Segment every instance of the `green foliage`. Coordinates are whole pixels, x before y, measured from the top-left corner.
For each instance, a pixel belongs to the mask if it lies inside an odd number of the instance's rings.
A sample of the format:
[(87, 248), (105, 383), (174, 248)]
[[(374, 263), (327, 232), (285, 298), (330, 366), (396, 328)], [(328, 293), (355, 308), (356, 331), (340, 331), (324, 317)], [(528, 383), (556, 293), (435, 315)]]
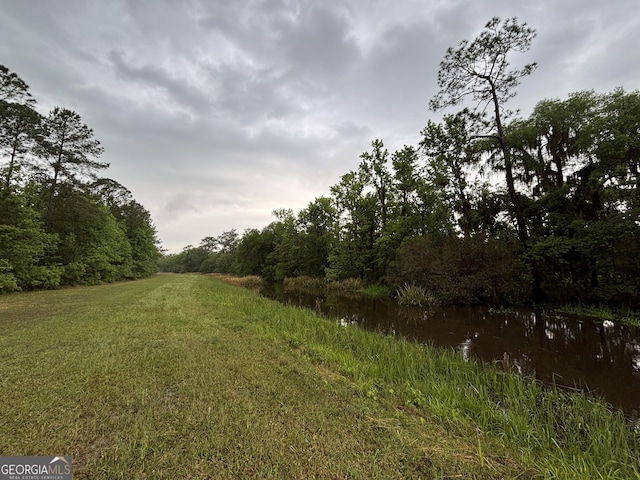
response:
[(15, 291), (19, 289), (17, 281), (14, 274), (11, 272), (12, 266), (7, 259), (2, 258), (0, 261), (0, 292), (10, 292)]
[(198, 271), (258, 275), (270, 282), (296, 277), (323, 278), (330, 286), (351, 278), (367, 283), (401, 290), (406, 298), (423, 289), (445, 303), (514, 302), (591, 304), (640, 309), (640, 91), (626, 92), (620, 88), (604, 95), (589, 91), (571, 93), (567, 99), (542, 99), (528, 118), (518, 118), (506, 108), (521, 80), (536, 70), (535, 62), (514, 68), (510, 65), (511, 55), (528, 51), (537, 32), (513, 17), (504, 21), (493, 17), (475, 39), (462, 41), (456, 48), (449, 48), (440, 64), (437, 81), (439, 90), (429, 104), (433, 111), (459, 105), (466, 99), (476, 105), (443, 117), (442, 123), (428, 121), (418, 147), (407, 146), (390, 153), (379, 138), (372, 142), (370, 150), (361, 154), (358, 168), (344, 174), (330, 190), (330, 196), (318, 198), (297, 214), (285, 208), (275, 212), (276, 220), (264, 228), (245, 231), (241, 238), (206, 237), (198, 250), (190, 247), (180, 254), (166, 257), (159, 263), (166, 271)]
[(49, 182), (47, 216), (51, 214), (52, 202), (57, 191), (58, 183), (62, 180), (66, 180), (71, 183), (78, 183), (82, 177), (87, 176), (91, 177), (95, 171), (107, 168), (108, 164), (92, 159), (100, 156), (104, 150), (98, 141), (93, 136), (93, 132), (87, 125), (83, 124), (80, 115), (73, 111), (65, 108), (56, 107), (43, 119), (41, 128), (43, 132), (36, 153), (45, 161), (52, 171)]
[[(500, 18), (494, 17), (486, 24), (485, 28), (473, 41), (463, 40), (456, 49), (449, 48), (440, 65), (438, 76), (439, 91), (430, 102), (431, 109), (436, 111), (446, 107), (458, 105), (466, 97), (470, 96), (476, 105), (475, 118), (490, 131), (483, 136), (492, 140), (492, 148), (502, 155), (502, 162), (508, 194), (520, 241), (526, 246), (529, 237), (521, 199), (516, 190), (512, 152), (508, 146), (503, 122), (512, 114), (506, 108), (505, 103), (515, 95), (515, 89), (522, 78), (532, 73), (537, 65), (533, 62), (519, 69), (509, 69), (510, 64), (507, 59), (512, 52), (526, 52), (537, 33), (525, 23), (519, 24), (516, 18), (507, 19), (500, 26)], [(493, 117), (491, 121), (481, 121), (487, 108), (493, 109)]]
[(389, 284), (403, 291), (409, 290), (408, 294), (427, 292), (439, 303), (491, 303), (496, 304), (517, 299), (522, 294), (518, 290), (518, 278), (522, 278), (524, 273), (512, 248), (504, 241), (476, 236), (468, 238), (451, 237), (444, 240), (439, 240), (428, 237), (415, 237), (407, 240), (399, 251), (397, 261), (391, 265), (387, 279)]
[[(45, 119), (32, 109), (36, 101), (30, 96), (26, 83), (4, 66), (0, 66), (0, 159), (3, 173), (0, 188), (0, 291), (54, 288), (62, 284), (91, 284), (143, 277), (155, 272), (158, 254), (156, 234), (147, 211), (133, 199), (126, 188), (111, 179), (95, 179), (95, 172), (109, 165), (95, 160), (103, 150), (90, 128), (83, 124), (79, 115), (71, 110), (55, 107)], [(50, 167), (48, 172), (41, 169), (41, 164)], [(86, 184), (87, 179), (96, 180)]]
[(564, 303), (618, 304), (637, 308), (640, 304), (638, 293), (639, 280), (638, 205), (638, 147), (632, 138), (640, 123), (640, 115), (634, 106), (639, 104), (640, 93), (617, 90), (610, 94), (600, 95), (590, 92), (573, 93), (566, 101), (546, 100), (539, 103), (530, 119), (512, 126), (510, 135), (514, 150), (522, 162), (522, 180), (532, 187), (532, 196), (527, 210), (531, 227), (530, 258), (538, 273), (540, 290), (546, 301)]
[(392, 292), (386, 285), (380, 284), (370, 284), (362, 288), (357, 291), (368, 297), (375, 298), (386, 298), (390, 297)]
[(55, 265), (43, 265), (44, 257), (54, 248), (57, 236), (45, 232), (42, 224), (36, 211), (26, 206), (23, 198), (13, 194), (6, 194), (0, 198), (0, 259), (3, 263), (4, 290), (9, 290), (11, 285), (15, 285), (11, 290), (37, 288), (44, 284), (48, 289), (56, 284), (56, 271), (59, 278), (59, 272)]
[(21, 172), (24, 163), (29, 163), (24, 159), (34, 150), (38, 136), (38, 127), (41, 121), (40, 115), (29, 105), (0, 101), (0, 117), (2, 121), (0, 125), (0, 157), (8, 157), (8, 162), (3, 172), (4, 190), (8, 192), (14, 180)]
[(29, 92), (29, 88), (25, 81), (14, 72), (11, 72), (5, 65), (0, 65), (0, 101), (9, 103), (24, 104), (32, 105), (35, 101)]
[(62, 278), (65, 284), (72, 285), (76, 285), (84, 283), (86, 276), (87, 267), (84, 263), (80, 262), (70, 262), (64, 266), (64, 270)]

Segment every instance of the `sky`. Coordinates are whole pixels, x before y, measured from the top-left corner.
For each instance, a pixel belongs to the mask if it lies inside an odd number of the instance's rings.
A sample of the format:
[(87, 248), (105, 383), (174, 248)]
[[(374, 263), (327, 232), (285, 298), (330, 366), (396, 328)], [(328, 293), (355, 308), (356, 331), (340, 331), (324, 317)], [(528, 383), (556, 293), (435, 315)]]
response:
[(261, 229), (276, 219), (270, 213), (283, 207), (298, 211), (320, 196), (327, 196), (343, 174), (358, 167), (360, 154), (371, 149), (371, 141), (380, 138), (391, 152), (419, 142), (421, 131), (429, 120), (440, 121), (444, 112), (429, 112), (428, 102), (437, 93), (437, 73), (447, 48), (474, 38), (492, 17), (516, 17), (538, 31), (530, 51), (512, 56), (513, 66), (537, 61), (538, 70), (523, 80), (509, 106), (527, 117), (538, 101), (588, 89), (604, 94), (619, 86), (631, 91), (640, 88), (640, 0), (164, 0), (4, 0), (0, 6), (0, 62), (25, 80), (43, 115), (57, 105), (77, 111), (105, 149), (100, 159), (111, 166), (103, 175), (122, 183), (150, 213), (164, 249), (172, 253), (228, 230)]

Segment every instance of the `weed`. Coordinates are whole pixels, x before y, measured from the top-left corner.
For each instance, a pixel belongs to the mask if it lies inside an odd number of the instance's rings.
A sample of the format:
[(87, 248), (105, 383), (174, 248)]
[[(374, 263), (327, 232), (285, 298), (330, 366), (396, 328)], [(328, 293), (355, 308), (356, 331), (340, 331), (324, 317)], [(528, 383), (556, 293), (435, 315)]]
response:
[(358, 290), (358, 292), (368, 297), (375, 298), (387, 298), (391, 296), (391, 291), (387, 286), (378, 284), (374, 284), (372, 285), (368, 285), (365, 287)]
[(356, 278), (346, 278), (348, 279), (337, 280), (327, 283), (327, 289), (335, 291), (340, 291), (355, 292), (361, 290), (366, 286), (363, 280)]
[(424, 288), (424, 287), (413, 284), (403, 284), (405, 285), (397, 289), (397, 296), (399, 305), (404, 306), (433, 306), (437, 304), (437, 300), (435, 296)]
[(253, 275), (243, 276), (239, 276), (224, 274), (218, 274), (214, 273), (209, 275), (220, 280), (228, 284), (245, 288), (252, 290), (260, 290), (264, 286), (264, 282), (261, 277)]
[(300, 276), (296, 277), (286, 277), (283, 281), (283, 286), (286, 291), (303, 291), (320, 292), (324, 290), (326, 286), (326, 282), (322, 279), (308, 276)]

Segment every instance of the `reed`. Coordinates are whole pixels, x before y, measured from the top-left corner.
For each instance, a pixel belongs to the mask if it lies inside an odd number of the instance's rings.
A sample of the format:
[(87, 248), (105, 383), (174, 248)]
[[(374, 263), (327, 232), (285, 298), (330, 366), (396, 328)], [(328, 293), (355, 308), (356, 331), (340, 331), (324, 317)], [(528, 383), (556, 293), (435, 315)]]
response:
[(427, 291), (424, 287), (413, 284), (404, 284), (403, 286), (398, 288), (396, 292), (399, 305), (404, 306), (433, 306), (437, 304), (437, 299), (431, 292)]
[(327, 288), (332, 291), (355, 292), (365, 288), (365, 283), (363, 280), (356, 278), (349, 278), (345, 279), (332, 281), (327, 283)]
[(368, 297), (373, 298), (389, 298), (391, 295), (391, 291), (388, 286), (377, 284), (371, 284), (373, 285), (368, 285), (357, 291)]
[(262, 278), (256, 275), (240, 276), (225, 274), (214, 273), (209, 275), (210, 276), (218, 279), (228, 284), (252, 290), (260, 290), (264, 286), (264, 282)]
[(292, 291), (301, 291), (305, 292), (309, 291), (314, 293), (323, 291), (326, 287), (326, 282), (322, 279), (314, 277), (304, 276), (300, 276), (296, 277), (286, 277), (283, 281), (283, 286), (285, 290)]

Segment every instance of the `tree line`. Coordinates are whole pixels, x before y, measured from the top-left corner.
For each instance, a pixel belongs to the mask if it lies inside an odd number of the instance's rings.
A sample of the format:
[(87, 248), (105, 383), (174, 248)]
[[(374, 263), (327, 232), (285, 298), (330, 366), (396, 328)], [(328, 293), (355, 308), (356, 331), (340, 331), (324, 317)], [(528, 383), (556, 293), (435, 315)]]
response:
[(395, 288), (408, 284), (421, 286), (445, 303), (571, 302), (640, 308), (640, 91), (627, 92), (620, 88), (608, 93), (576, 92), (563, 99), (540, 100), (528, 118), (521, 118), (506, 107), (521, 79), (536, 71), (535, 63), (512, 69), (507, 58), (514, 52), (527, 52), (537, 32), (522, 22), (493, 18), (478, 37), (448, 49), (438, 72), (438, 92), (429, 105), (435, 112), (470, 99), (475, 107), (444, 115), (441, 122), (429, 121), (422, 131), (420, 143), (389, 153), (381, 140), (373, 140), (370, 150), (361, 154), (359, 168), (343, 175), (327, 196), (315, 199), (297, 214), (287, 208), (274, 212), (276, 220), (261, 230), (251, 228), (240, 235), (234, 230), (203, 239), (200, 245), (160, 259), (161, 268), (168, 271), (224, 272), (259, 275), (270, 282), (297, 276), (319, 277), (329, 281), (353, 277)]
[(56, 106), (45, 116), (36, 111), (36, 102), (23, 79), (3, 65), (0, 67), (0, 292), (53, 288), (63, 285), (92, 284), (144, 277), (157, 271), (156, 261), (160, 255), (157, 246), (156, 232), (148, 211), (133, 199), (131, 192), (115, 180), (99, 177), (98, 173), (108, 168), (108, 164), (98, 160), (104, 149), (77, 112)]

